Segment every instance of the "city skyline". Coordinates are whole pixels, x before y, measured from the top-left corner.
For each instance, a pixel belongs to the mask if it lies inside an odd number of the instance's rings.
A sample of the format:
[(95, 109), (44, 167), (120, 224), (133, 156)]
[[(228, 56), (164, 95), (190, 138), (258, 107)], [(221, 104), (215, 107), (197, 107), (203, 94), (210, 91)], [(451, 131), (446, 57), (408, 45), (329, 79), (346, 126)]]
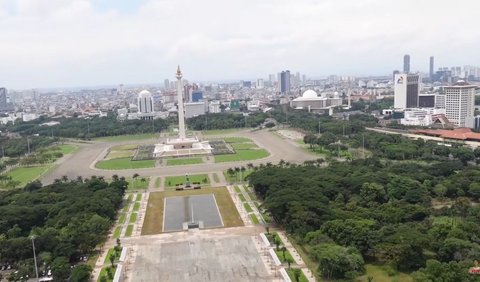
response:
[[(396, 69), (402, 69), (403, 55), (410, 54), (411, 71), (429, 72), (429, 57), (434, 56), (436, 66), (478, 65), (480, 55), (474, 50), (480, 41), (470, 21), (480, 4), (475, 1), (467, 1), (459, 7), (436, 1), (433, 11), (430, 3), (406, 1), (392, 9), (393, 1), (300, 1), (228, 1), (166, 1), (144, 0), (132, 4), (127, 1), (85, 0), (62, 1), (28, 0), (0, 0), (0, 10), (2, 46), (0, 54), (2, 86), (12, 89), (76, 87), (102, 85), (161, 83), (166, 78), (174, 78), (171, 70), (179, 63), (190, 73), (188, 79), (196, 81), (209, 81), (264, 78), (275, 71), (289, 69), (319, 77), (332, 74), (357, 76), (387, 75)], [(407, 13), (411, 23), (422, 22), (422, 30), (414, 24), (408, 25), (402, 20)], [(431, 11), (428, 22), (424, 20), (425, 11)], [(463, 15), (449, 21), (444, 20), (455, 14)]]

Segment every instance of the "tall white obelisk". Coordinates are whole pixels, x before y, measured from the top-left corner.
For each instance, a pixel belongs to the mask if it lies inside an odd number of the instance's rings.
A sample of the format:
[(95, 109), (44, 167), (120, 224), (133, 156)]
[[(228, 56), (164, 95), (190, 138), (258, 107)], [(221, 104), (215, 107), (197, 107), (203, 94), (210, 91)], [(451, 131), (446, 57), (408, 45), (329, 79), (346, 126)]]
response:
[(179, 66), (178, 66), (176, 74), (177, 82), (177, 93), (178, 109), (179, 131), (179, 139), (183, 140), (186, 139), (185, 122), (184, 106), (183, 101), (183, 96), (184, 88), (182, 80), (182, 74)]

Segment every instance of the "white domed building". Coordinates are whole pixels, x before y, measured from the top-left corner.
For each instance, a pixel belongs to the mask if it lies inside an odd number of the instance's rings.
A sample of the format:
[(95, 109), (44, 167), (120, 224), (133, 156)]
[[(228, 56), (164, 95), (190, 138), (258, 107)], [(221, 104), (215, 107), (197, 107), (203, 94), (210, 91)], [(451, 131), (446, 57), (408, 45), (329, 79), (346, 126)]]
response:
[(297, 109), (307, 109), (310, 111), (320, 110), (324, 110), (328, 109), (332, 107), (341, 106), (342, 104), (342, 99), (337, 97), (330, 98), (324, 97), (319, 96), (314, 90), (306, 90), (302, 95), (302, 96), (290, 101), (290, 107)]

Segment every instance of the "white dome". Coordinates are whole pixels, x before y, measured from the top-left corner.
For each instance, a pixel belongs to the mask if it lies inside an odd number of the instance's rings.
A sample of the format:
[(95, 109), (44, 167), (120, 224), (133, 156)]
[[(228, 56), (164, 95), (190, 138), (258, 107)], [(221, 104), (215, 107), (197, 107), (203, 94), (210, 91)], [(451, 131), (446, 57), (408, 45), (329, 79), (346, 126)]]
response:
[(151, 97), (152, 93), (147, 90), (143, 90), (137, 95), (140, 97)]
[(316, 98), (318, 97), (317, 93), (313, 90), (307, 90), (303, 93), (302, 97), (305, 98)]

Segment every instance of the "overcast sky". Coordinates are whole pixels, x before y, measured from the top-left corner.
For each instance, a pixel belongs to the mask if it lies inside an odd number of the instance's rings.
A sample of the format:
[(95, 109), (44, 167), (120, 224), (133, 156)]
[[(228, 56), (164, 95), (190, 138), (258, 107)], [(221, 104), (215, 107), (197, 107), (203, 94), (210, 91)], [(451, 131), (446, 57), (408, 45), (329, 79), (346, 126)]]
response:
[(177, 64), (181, 65), (185, 78), (197, 81), (267, 78), (269, 74), (288, 69), (315, 77), (332, 74), (345, 75), (374, 75), (389, 74), (395, 69), (402, 69), (403, 54), (411, 54), (411, 70), (427, 71), (429, 55), (435, 56), (436, 66), (480, 65), (480, 37), (479, 22), (480, 0), (449, 1), (445, 0), (243, 0), (0, 0), (0, 85), (11, 89), (125, 84), (134, 83), (162, 83), (165, 78), (173, 79)]

